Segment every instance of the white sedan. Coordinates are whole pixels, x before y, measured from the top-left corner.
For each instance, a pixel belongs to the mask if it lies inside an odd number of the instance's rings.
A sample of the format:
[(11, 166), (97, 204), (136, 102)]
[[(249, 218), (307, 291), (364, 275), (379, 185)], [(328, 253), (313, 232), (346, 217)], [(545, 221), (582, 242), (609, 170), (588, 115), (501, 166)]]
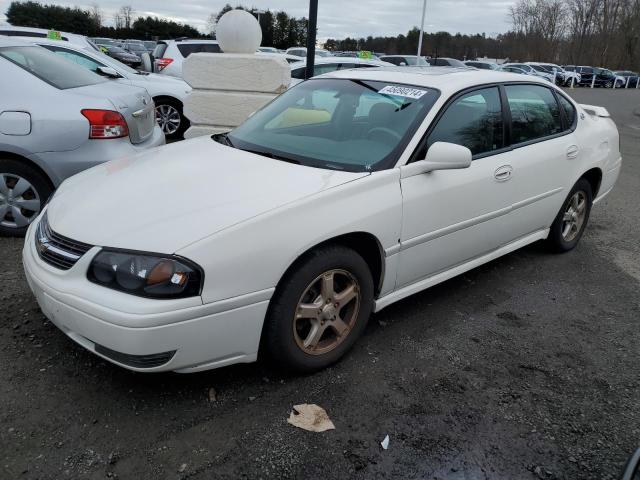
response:
[(107, 360), (132, 370), (193, 372), (256, 359), (261, 350), (286, 367), (307, 372), (323, 368), (342, 357), (361, 334), (370, 315), (399, 300), (533, 242), (545, 239), (555, 251), (573, 250), (585, 230), (591, 207), (611, 191), (622, 167), (617, 130), (604, 107), (579, 105), (548, 81), (500, 72), (433, 67), (417, 70), (387, 67), (336, 72), (305, 81), (284, 93), (228, 134), (198, 138), (101, 165), (65, 181), (28, 233), (23, 254), (27, 279), (45, 315), (74, 341)]

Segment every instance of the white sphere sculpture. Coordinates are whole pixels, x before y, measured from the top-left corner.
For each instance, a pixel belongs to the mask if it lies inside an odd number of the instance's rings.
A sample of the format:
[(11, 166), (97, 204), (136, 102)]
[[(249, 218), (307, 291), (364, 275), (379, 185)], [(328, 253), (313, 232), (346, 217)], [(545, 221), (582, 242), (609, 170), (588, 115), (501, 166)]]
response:
[(246, 11), (235, 9), (224, 14), (217, 23), (216, 32), (216, 37), (223, 52), (226, 53), (232, 53), (251, 54), (256, 52), (261, 43), (262, 37), (262, 30), (256, 18), (250, 13)]

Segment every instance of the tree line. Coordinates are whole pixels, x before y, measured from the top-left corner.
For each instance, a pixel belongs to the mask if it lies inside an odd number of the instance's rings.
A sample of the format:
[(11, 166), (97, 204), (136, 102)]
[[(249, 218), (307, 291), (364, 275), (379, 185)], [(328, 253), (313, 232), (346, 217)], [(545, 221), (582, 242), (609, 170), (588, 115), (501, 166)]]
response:
[(173, 38), (184, 37), (197, 38), (202, 36), (198, 30), (188, 25), (149, 16), (145, 17), (137, 16), (135, 10), (130, 6), (123, 6), (115, 16), (113, 26), (104, 26), (104, 16), (100, 8), (96, 4), (90, 9), (83, 9), (76, 7), (65, 7), (40, 3), (35, 1), (20, 2), (14, 1), (10, 4), (6, 14), (7, 20), (11, 25), (51, 29), (95, 37), (150, 39), (155, 37), (162, 38)]
[[(622, 69), (640, 70), (640, 0), (520, 0), (508, 9), (512, 27), (510, 31), (495, 37), (488, 37), (484, 34), (467, 35), (444, 32), (424, 33), (422, 55), (468, 59), (487, 57), (491, 59), (508, 59), (512, 61), (539, 61), (563, 64), (588, 65)], [(416, 27), (407, 33), (392, 37), (380, 37), (329, 39), (325, 45), (326, 49), (337, 51), (366, 50), (391, 54), (416, 54), (420, 32)]]

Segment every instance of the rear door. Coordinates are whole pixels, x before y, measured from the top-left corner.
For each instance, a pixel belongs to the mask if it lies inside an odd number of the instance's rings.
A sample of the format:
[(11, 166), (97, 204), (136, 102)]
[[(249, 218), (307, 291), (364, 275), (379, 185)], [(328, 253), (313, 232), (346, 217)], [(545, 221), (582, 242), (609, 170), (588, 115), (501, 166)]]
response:
[(511, 183), (514, 193), (514, 200), (507, 224), (510, 236), (518, 238), (550, 226), (567, 194), (567, 179), (572, 178), (572, 171), (577, 162), (580, 152), (574, 133), (576, 119), (575, 109), (569, 113), (568, 108), (573, 108), (571, 102), (551, 88), (537, 84), (506, 84), (504, 88), (510, 120), (510, 136), (511, 150), (506, 156), (512, 168)]

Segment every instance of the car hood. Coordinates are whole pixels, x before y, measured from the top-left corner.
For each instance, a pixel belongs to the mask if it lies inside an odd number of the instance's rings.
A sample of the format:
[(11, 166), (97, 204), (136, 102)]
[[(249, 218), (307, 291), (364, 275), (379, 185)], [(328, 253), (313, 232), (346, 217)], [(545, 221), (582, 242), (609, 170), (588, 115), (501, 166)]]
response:
[(367, 175), (363, 173), (344, 172), (301, 166), (242, 151), (219, 144), (207, 136), (156, 148), (135, 156), (105, 163), (70, 178), (61, 185), (48, 207), (48, 219), (52, 230), (66, 237), (93, 245), (166, 253), (172, 253), (196, 241), (268, 211)]

